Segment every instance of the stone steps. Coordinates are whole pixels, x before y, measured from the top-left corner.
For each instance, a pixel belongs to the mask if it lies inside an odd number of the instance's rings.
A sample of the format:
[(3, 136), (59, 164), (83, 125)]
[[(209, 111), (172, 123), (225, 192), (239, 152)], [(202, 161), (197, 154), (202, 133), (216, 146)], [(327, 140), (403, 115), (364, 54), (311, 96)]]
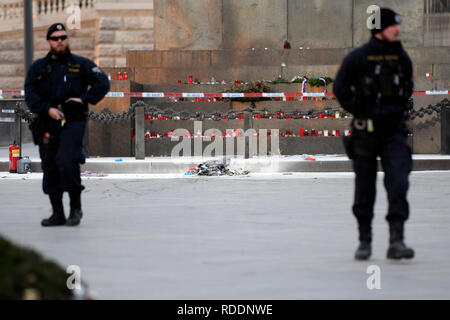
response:
[[(174, 84), (179, 80), (186, 81), (190, 75), (202, 82), (210, 81), (213, 76), (218, 81), (226, 80), (228, 83), (237, 80), (248, 81), (271, 80), (276, 79), (281, 73), (280, 67), (262, 66), (252, 66), (242, 65), (244, 66), (226, 67), (221, 67), (187, 68), (189, 67), (179, 68), (175, 67), (169, 68), (142, 68), (138, 67), (134, 71), (136, 82), (147, 84)], [(334, 78), (340, 65), (321, 65), (319, 66), (294, 66), (283, 72), (283, 77), (289, 80), (296, 76), (305, 76), (309, 77), (326, 76)]]
[[(295, 159), (286, 157), (243, 159), (233, 159), (233, 166), (247, 170), (253, 173), (288, 172), (353, 172), (352, 162), (343, 153), (343, 149), (335, 149), (336, 144), (332, 144), (335, 139), (331, 137), (324, 138), (318, 137), (309, 137), (305, 139), (287, 138), (280, 138), (280, 148), (282, 152), (288, 147), (291, 151), (294, 144), (296, 153), (291, 153), (295, 155), (307, 154), (318, 155), (316, 161), (306, 161), (300, 158)], [(162, 153), (177, 144), (166, 141), (155, 139), (148, 148), (148, 154), (145, 160), (136, 161), (132, 158), (127, 158), (120, 162), (116, 162), (110, 159), (90, 159), (81, 167), (82, 171), (101, 172), (108, 174), (128, 173), (159, 174), (184, 174), (190, 168), (195, 167), (206, 159), (186, 157), (175, 160), (168, 158), (151, 158), (152, 154)], [(450, 170), (450, 162), (449, 158), (438, 159), (431, 156), (427, 158), (413, 158), (413, 171)], [(32, 172), (42, 172), (40, 159), (32, 159)], [(341, 156), (323, 156), (324, 147), (329, 147), (330, 151), (340, 151)], [(7, 160), (0, 160), (0, 171), (5, 172), (9, 171), (9, 164)], [(378, 171), (382, 171), (381, 161), (378, 159)], [(222, 160), (222, 157), (216, 159)]]
[[(196, 67), (221, 66), (236, 66), (249, 65), (280, 66), (283, 61), (287, 66), (294, 65), (340, 65), (343, 59), (352, 49), (329, 49), (320, 49), (300, 50), (296, 49), (284, 50), (271, 49), (265, 50), (261, 49), (253, 50), (202, 50), (190, 51), (186, 50), (170, 51), (130, 51), (127, 55), (127, 67), (166, 67), (183, 66), (181, 65)], [(449, 64), (450, 47), (436, 47), (426, 48), (417, 47), (413, 48), (406, 48), (406, 50), (415, 64)]]
[[(202, 82), (207, 82), (213, 77), (218, 81), (224, 80), (228, 81), (241, 80), (249, 81), (264, 80), (272, 80), (280, 75), (289, 80), (296, 76), (328, 76), (334, 78), (344, 57), (349, 53), (351, 49), (319, 49), (301, 50), (252, 49), (248, 50), (204, 50), (190, 51), (186, 50), (170, 51), (128, 51), (127, 56), (127, 67), (133, 70), (134, 80), (141, 83), (150, 84), (173, 84), (180, 80), (185, 81), (190, 75)], [(443, 90), (448, 89), (450, 78), (450, 48), (444, 47), (436, 47), (432, 48), (406, 48), (413, 62), (416, 85), (416, 90), (429, 90), (437, 87)], [(426, 77), (426, 73), (434, 73), (433, 83)]]

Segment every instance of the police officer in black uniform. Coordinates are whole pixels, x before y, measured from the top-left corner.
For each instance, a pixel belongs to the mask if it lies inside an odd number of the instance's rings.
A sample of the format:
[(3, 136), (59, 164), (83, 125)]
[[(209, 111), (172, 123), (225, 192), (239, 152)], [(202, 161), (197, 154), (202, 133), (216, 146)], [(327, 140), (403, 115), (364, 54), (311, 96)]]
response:
[[(85, 163), (85, 153), (83, 147), (83, 138), (86, 125), (88, 110), (88, 104), (97, 104), (106, 94), (110, 88), (108, 79), (101, 69), (91, 61), (83, 57), (75, 55), (70, 52), (68, 37), (65, 27), (62, 23), (56, 23), (49, 27), (47, 34), (47, 39), (50, 46), (50, 51), (47, 56), (34, 62), (28, 71), (25, 83), (25, 100), (30, 110), (38, 116), (32, 124), (34, 142), (39, 145), (39, 149), (44, 176), (43, 181), (43, 192), (49, 196), (53, 212), (49, 218), (42, 220), (42, 226), (58, 226), (62, 225), (75, 226), (79, 224), (82, 217), (81, 200), (81, 193), (84, 187), (81, 183), (80, 172), (80, 164)], [(70, 215), (66, 221), (62, 199), (64, 192), (68, 192), (70, 199)]]
[(376, 187), (377, 165), (377, 156), (380, 157), (384, 172), (384, 184), (387, 191), (389, 207), (386, 219), (389, 223), (390, 243), (387, 253), (387, 258), (392, 259), (413, 258), (415, 252), (404, 244), (404, 224), (409, 215), (407, 192), (409, 186), (408, 177), (412, 167), (411, 150), (407, 143), (408, 129), (404, 123), (410, 107), (409, 100), (413, 92), (412, 63), (398, 38), (400, 31), (400, 16), (389, 8), (380, 8), (381, 28), (371, 30), (372, 36), (368, 43), (350, 53), (344, 60), (335, 80), (334, 92), (342, 107), (354, 115), (352, 126), (352, 137), (345, 142), (349, 157), (353, 159), (354, 170), (356, 175), (353, 213), (358, 223), (360, 244), (355, 254), (356, 260), (366, 260), (371, 256), (372, 224)]

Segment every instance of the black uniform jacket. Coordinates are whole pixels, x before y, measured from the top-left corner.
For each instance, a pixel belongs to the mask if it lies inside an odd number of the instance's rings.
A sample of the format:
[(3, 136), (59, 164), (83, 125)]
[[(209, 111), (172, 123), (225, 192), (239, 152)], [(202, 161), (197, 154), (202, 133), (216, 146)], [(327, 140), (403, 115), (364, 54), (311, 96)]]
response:
[[(389, 43), (372, 37), (370, 41), (365, 45), (352, 51), (344, 60), (334, 82), (334, 93), (344, 109), (352, 113), (357, 117), (371, 118), (380, 123), (404, 121), (405, 112), (408, 107), (408, 101), (413, 91), (413, 73), (411, 60), (400, 42)], [(366, 99), (361, 96), (363, 81), (364, 76), (373, 73), (373, 65), (369, 59), (374, 56), (397, 57), (402, 71), (406, 89), (405, 94), (394, 102), (380, 103)]]
[(107, 77), (104, 73), (95, 63), (88, 59), (74, 54), (69, 54), (66, 58), (55, 60), (52, 57), (50, 52), (46, 57), (35, 61), (31, 66), (27, 74), (25, 85), (25, 100), (30, 110), (31, 111), (40, 115), (47, 115), (50, 107), (56, 107), (64, 102), (69, 98), (73, 97), (82, 99), (85, 105), (98, 103), (108, 92), (110, 88), (109, 81)]

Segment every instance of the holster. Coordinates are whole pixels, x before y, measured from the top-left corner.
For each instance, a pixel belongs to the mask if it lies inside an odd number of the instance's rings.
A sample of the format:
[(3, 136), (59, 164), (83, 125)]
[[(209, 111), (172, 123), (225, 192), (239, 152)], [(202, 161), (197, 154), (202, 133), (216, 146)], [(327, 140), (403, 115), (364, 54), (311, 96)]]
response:
[(342, 139), (344, 146), (344, 147), (349, 158), (350, 159), (355, 159), (354, 140), (353, 135), (349, 135), (351, 136), (343, 136)]
[(35, 145), (39, 145), (42, 141), (43, 135), (50, 130), (49, 125), (48, 118), (44, 116), (37, 116), (29, 123), (29, 127), (31, 132), (32, 132), (33, 141)]

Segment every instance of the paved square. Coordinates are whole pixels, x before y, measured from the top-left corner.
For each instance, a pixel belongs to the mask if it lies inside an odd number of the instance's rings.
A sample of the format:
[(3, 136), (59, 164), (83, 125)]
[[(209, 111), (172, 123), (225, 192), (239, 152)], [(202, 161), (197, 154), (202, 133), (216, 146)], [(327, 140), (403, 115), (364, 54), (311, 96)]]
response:
[[(416, 172), (411, 175), (410, 201), (411, 217), (406, 228), (406, 243), (415, 249), (416, 257), (410, 261), (388, 261), (385, 257), (388, 244), (388, 228), (384, 218), (387, 208), (386, 194), (382, 182), (382, 174), (378, 174), (378, 189), (374, 227), (374, 243), (372, 259), (366, 262), (353, 261), (353, 255), (357, 245), (357, 227), (350, 210), (353, 194), (353, 173), (260, 174), (243, 177), (221, 177), (203, 178), (183, 176), (129, 176), (119, 179), (118, 175), (102, 178), (83, 178), (86, 189), (83, 195), (84, 218), (79, 228), (60, 227), (47, 229), (40, 227), (40, 220), (50, 214), (50, 203), (41, 192), (40, 175), (20, 176), (0, 173), (1, 211), (0, 233), (17, 243), (32, 247), (64, 266), (77, 265), (81, 268), (81, 278), (103, 299), (450, 299), (450, 172)], [(366, 272), (369, 265), (378, 265), (381, 270), (381, 290), (368, 290), (366, 283), (369, 276)], [(68, 196), (65, 194), (66, 215), (68, 211)]]

